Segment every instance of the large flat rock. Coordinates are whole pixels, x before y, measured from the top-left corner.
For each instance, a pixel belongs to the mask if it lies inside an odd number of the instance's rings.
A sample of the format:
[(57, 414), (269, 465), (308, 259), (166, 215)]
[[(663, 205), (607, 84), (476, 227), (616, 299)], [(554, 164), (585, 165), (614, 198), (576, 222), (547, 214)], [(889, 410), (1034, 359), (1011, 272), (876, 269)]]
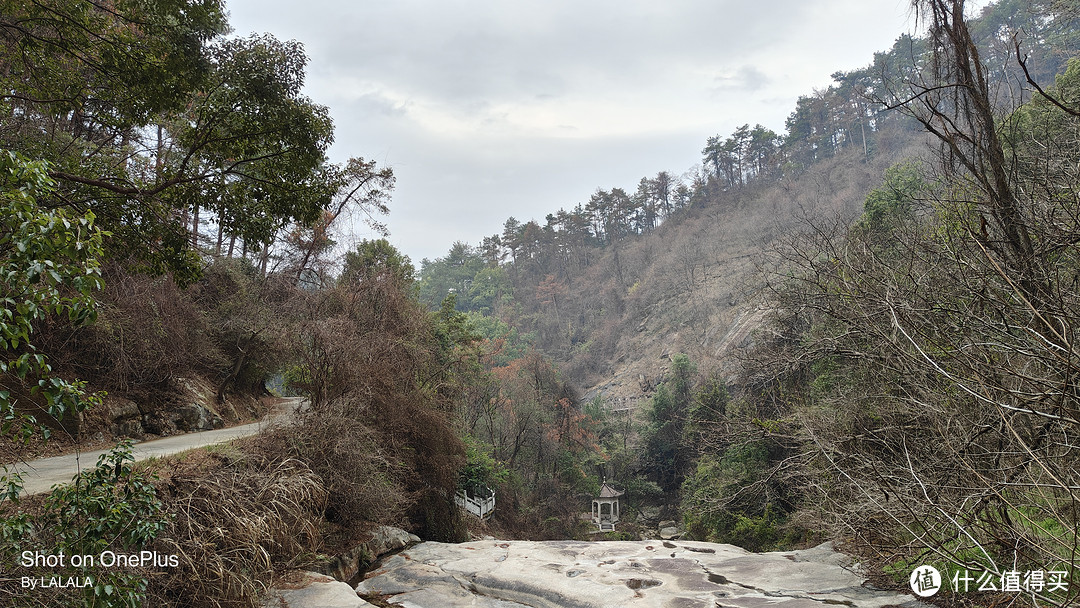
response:
[(826, 545), (809, 550), (755, 554), (730, 545), (679, 541), (585, 542), (571, 541), (485, 541), (456, 544), (424, 542), (388, 559), (356, 588), (359, 595), (380, 597), (405, 608), (603, 608), (608, 607), (709, 608), (825, 608), (829, 605), (843, 605), (855, 608), (926, 607), (912, 596), (874, 589), (849, 566), (847, 558)]

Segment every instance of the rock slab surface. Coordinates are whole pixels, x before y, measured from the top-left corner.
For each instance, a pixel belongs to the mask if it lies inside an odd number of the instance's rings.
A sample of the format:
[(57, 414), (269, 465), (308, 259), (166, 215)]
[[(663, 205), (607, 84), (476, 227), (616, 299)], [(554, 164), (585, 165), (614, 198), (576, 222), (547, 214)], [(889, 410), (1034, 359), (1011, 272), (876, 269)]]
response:
[(376, 596), (404, 608), (605, 608), (609, 607), (674, 608), (827, 608), (835, 604), (855, 608), (928, 608), (910, 595), (874, 589), (848, 565), (848, 559), (826, 544), (810, 550), (753, 554), (731, 545), (677, 541), (592, 542), (564, 541), (539, 542), (486, 540), (460, 544), (424, 542), (388, 559), (356, 588), (361, 596)]

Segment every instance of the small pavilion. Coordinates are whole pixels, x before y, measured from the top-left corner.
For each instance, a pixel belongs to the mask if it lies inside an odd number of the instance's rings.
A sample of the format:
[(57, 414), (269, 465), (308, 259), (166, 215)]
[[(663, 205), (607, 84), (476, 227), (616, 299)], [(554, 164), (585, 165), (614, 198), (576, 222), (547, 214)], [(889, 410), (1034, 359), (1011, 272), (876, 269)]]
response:
[(593, 500), (592, 505), (592, 519), (598, 526), (600, 531), (615, 531), (615, 524), (619, 521), (620, 507), (620, 498), (625, 492), (617, 490), (604, 480), (598, 497)]

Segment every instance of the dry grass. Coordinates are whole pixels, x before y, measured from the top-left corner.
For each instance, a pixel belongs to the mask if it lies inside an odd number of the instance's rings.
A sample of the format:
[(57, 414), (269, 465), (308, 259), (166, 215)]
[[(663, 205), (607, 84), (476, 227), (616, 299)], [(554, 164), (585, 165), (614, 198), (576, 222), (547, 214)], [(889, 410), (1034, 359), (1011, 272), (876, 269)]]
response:
[(335, 399), (315, 413), (308, 412), (290, 424), (272, 428), (258, 436), (160, 462), (156, 467), (159, 477), (159, 494), (173, 520), (154, 547), (161, 554), (178, 555), (180, 566), (151, 574), (151, 597), (165, 606), (257, 607), (277, 572), (314, 563), (321, 553), (343, 550), (373, 523), (397, 523), (411, 502), (401, 482), (406, 471), (384, 449), (386, 442), (377, 431), (364, 424), (365, 405), (349, 399)]
[[(312, 558), (322, 545), (322, 517), (328, 495), (321, 478), (306, 464), (296, 458), (267, 456), (258, 449), (256, 442), (246, 441), (138, 464), (138, 468), (158, 475), (157, 495), (169, 520), (166, 528), (145, 550), (156, 551), (159, 556), (177, 556), (176, 568), (162, 563), (140, 567), (119, 566), (136, 578), (148, 580), (147, 605), (217, 607), (258, 607), (276, 571), (297, 566)], [(83, 595), (78, 589), (50, 589), (31, 594), (12, 586), (18, 583), (13, 578), (0, 585), (0, 604), (33, 605), (70, 605)], [(19, 510), (37, 521), (58, 515), (45, 513), (47, 495), (28, 497), (17, 504)]]
[(171, 462), (164, 466), (161, 496), (173, 520), (156, 544), (158, 553), (179, 556), (179, 566), (151, 575), (150, 596), (166, 606), (257, 606), (276, 569), (294, 565), (321, 547), (320, 525), (328, 494), (319, 476), (305, 463), (295, 458), (271, 458), (250, 447), (244, 450), (201, 453), (188, 460)]
[(381, 440), (377, 432), (362, 421), (372, 417), (368, 406), (357, 400), (342, 397), (327, 404), (317, 413), (305, 412), (292, 424), (270, 429), (257, 439), (257, 450), (268, 455), (283, 455), (303, 461), (320, 477), (328, 495), (326, 518), (329, 522), (344, 528), (362, 526), (369, 522), (401, 524), (398, 520), (409, 502), (401, 488), (401, 481), (406, 472), (403, 466), (389, 454), (386, 448), (388, 442)]

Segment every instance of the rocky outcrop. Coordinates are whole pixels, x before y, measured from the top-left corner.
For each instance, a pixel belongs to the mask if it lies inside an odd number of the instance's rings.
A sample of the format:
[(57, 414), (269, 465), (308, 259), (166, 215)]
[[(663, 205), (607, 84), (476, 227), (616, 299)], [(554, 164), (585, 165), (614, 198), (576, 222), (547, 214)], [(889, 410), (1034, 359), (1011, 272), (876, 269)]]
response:
[(372, 606), (357, 596), (356, 592), (347, 584), (321, 574), (312, 572), (301, 572), (295, 574), (293, 579), (272, 589), (264, 603), (264, 608), (364, 608)]
[(420, 538), (401, 529), (389, 526), (379, 526), (371, 531), (371, 538), (349, 551), (315, 565), (314, 572), (295, 572), (287, 579), (278, 581), (270, 591), (264, 608), (359, 608), (371, 605), (360, 598), (352, 587), (343, 581), (351, 580), (380, 557), (419, 542)]
[(106, 397), (103, 407), (92, 413), (92, 427), (96, 430), (107, 430), (117, 437), (128, 437), (142, 439), (149, 435), (169, 436), (180, 433), (221, 429), (227, 424), (257, 417), (261, 412), (257, 399), (251, 396), (233, 396), (219, 403), (214, 388), (208, 380), (200, 378), (175, 378), (152, 393), (143, 394), (136, 398), (129, 398), (113, 394)]
[(924, 607), (910, 595), (872, 589), (851, 568), (846, 557), (826, 545), (811, 550), (754, 554), (729, 545), (676, 541), (594, 542), (560, 541), (539, 542), (486, 540), (460, 544), (425, 542), (389, 558), (356, 589), (361, 596), (380, 596), (390, 603), (411, 608), (451, 608), (465, 606), (487, 608), (598, 608), (631, 606), (665, 608), (826, 608), (831, 604), (862, 608), (883, 608), (887, 606)]
[(371, 538), (348, 551), (318, 564), (313, 568), (317, 571), (343, 581), (350, 581), (381, 556), (420, 542), (420, 538), (399, 528), (388, 526), (377, 526), (371, 533)]
[(135, 401), (117, 396), (109, 396), (105, 402), (107, 408), (110, 425), (109, 429), (116, 437), (132, 437), (141, 438), (145, 433), (143, 425), (143, 413)]

